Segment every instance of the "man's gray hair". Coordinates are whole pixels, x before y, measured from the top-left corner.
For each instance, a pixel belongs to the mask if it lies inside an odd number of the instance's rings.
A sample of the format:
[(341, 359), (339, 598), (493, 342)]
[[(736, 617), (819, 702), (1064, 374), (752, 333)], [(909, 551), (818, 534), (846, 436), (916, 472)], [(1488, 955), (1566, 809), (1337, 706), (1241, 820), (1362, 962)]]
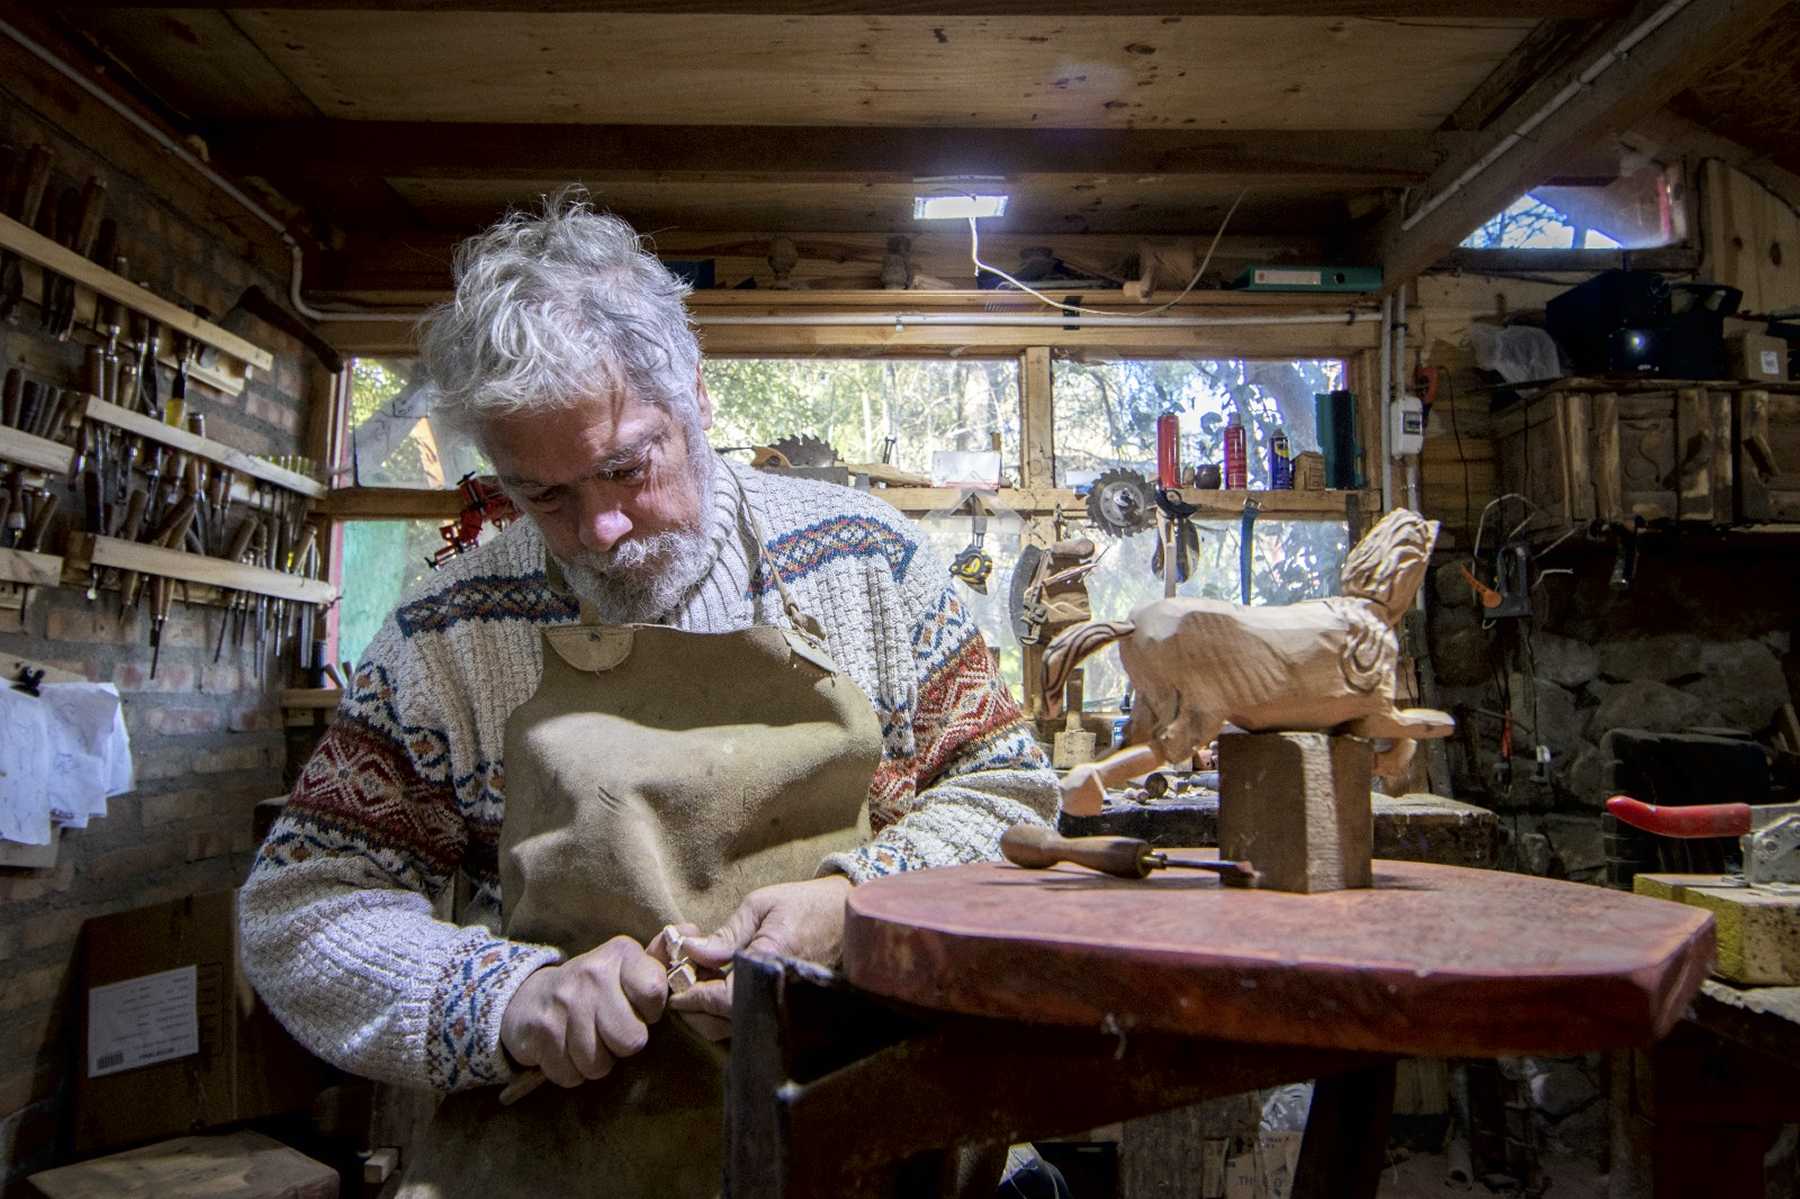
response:
[(424, 364), (439, 394), (433, 414), (460, 432), (478, 434), (483, 421), (538, 409), (563, 407), (607, 388), (627, 387), (640, 399), (668, 409), (685, 426), (697, 421), (696, 381), (700, 350), (684, 300), (690, 288), (647, 252), (634, 228), (614, 215), (593, 210), (583, 189), (572, 186), (544, 199), (540, 213), (511, 212), (492, 228), (459, 246), (454, 265), (455, 297), (429, 314), (421, 339)]

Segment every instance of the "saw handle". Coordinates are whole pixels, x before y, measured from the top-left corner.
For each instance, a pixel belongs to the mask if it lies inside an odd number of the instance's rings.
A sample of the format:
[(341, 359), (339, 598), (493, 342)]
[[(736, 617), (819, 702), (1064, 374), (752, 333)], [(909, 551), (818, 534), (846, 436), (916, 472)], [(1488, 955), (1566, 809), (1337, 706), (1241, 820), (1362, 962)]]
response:
[(1741, 803), (1683, 806), (1656, 806), (1623, 795), (1610, 797), (1604, 804), (1607, 812), (1624, 823), (1647, 832), (1672, 838), (1690, 838), (1742, 836), (1751, 832), (1752, 816), (1750, 805)]
[(1120, 836), (1064, 837), (1044, 825), (1020, 823), (1008, 828), (1000, 843), (1003, 856), (1012, 864), (1031, 869), (1049, 868), (1065, 861), (1117, 877), (1131, 879), (1145, 878), (1156, 865), (1147, 842), (1140, 839)]

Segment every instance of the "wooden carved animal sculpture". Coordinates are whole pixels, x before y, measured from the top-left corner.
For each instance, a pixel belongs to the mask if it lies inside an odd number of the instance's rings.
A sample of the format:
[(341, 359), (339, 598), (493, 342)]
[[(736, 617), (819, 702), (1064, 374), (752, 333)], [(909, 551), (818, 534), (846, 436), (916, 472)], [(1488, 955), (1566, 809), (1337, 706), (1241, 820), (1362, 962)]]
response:
[(1454, 725), (1448, 714), (1428, 709), (1397, 709), (1393, 699), (1399, 644), (1394, 630), (1421, 586), (1439, 524), (1400, 508), (1379, 521), (1344, 559), (1339, 596), (1281, 606), (1251, 607), (1213, 600), (1177, 597), (1144, 604), (1125, 622), (1094, 622), (1065, 631), (1046, 650), (1042, 687), (1046, 713), (1055, 714), (1068, 673), (1090, 654), (1114, 642), (1137, 695), (1124, 748), (1102, 761), (1076, 768), (1063, 780), (1063, 809), (1078, 816), (1100, 813), (1105, 787), (1188, 758), (1214, 740), (1227, 722), (1248, 731), (1318, 731), (1392, 740), (1394, 746), (1377, 754), (1375, 772), (1389, 777), (1405, 771), (1417, 739), (1448, 736)]

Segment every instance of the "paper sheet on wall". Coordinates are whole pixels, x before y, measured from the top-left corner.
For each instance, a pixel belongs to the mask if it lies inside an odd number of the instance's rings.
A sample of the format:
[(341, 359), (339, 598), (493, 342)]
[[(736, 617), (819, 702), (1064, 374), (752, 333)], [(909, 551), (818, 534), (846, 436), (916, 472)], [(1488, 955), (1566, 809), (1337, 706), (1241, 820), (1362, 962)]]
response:
[(132, 772), (129, 744), (119, 695), (114, 684), (70, 683), (42, 685), (42, 701), (51, 712), (50, 727), (51, 774), (49, 800), (52, 819), (71, 827), (85, 827), (89, 818), (106, 815), (106, 800), (132, 788)]
[(50, 790), (49, 713), (40, 699), (0, 685), (0, 838), (29, 845), (47, 845), (51, 838)]
[(192, 965), (93, 988), (89, 992), (88, 1077), (96, 1077), (198, 1053), (197, 968)]

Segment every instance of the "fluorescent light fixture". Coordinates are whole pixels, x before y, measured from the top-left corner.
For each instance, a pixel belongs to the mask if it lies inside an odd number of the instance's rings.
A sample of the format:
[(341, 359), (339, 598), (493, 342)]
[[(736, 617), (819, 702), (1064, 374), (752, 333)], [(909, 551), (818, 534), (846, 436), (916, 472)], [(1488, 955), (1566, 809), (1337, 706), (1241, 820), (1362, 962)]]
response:
[(962, 219), (996, 217), (1004, 215), (1009, 197), (1005, 194), (951, 194), (949, 195), (915, 196), (913, 213), (914, 219)]

